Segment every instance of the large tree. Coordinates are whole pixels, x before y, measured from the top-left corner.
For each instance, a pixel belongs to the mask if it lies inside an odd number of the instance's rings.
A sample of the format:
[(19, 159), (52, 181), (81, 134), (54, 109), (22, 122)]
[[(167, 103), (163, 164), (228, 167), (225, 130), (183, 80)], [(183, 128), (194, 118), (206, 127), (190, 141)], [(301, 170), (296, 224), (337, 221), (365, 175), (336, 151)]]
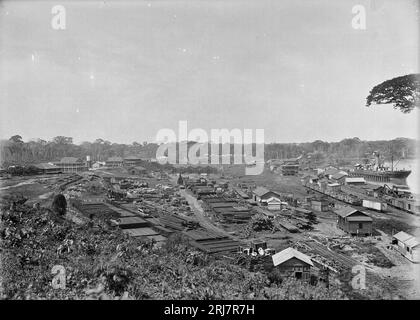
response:
[(419, 98), (420, 100), (420, 74), (410, 74), (403, 76), (394, 78), (386, 81), (374, 87), (370, 92), (367, 98), (366, 106), (368, 107), (372, 104), (393, 104), (394, 108), (398, 109), (404, 113), (409, 113), (416, 107), (420, 107)]

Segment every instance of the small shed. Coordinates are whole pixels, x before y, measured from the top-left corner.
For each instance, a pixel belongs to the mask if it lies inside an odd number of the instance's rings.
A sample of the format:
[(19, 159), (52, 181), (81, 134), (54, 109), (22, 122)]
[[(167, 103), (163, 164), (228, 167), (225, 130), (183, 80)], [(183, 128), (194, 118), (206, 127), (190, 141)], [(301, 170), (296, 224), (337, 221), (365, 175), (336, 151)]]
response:
[(365, 236), (372, 235), (372, 224), (373, 220), (370, 216), (363, 212), (349, 206), (344, 206), (334, 211), (338, 217), (337, 224), (338, 228), (352, 235)]
[(311, 269), (314, 265), (313, 264), (310, 257), (302, 253), (291, 247), (290, 247), (273, 255), (272, 258), (273, 264), (276, 269), (279, 270), (282, 276), (289, 276), (308, 281), (310, 278)]
[(416, 263), (420, 263), (420, 244), (418, 240), (413, 236), (402, 231), (401, 231), (393, 236), (392, 242), (396, 247), (399, 252), (405, 257), (412, 262)]

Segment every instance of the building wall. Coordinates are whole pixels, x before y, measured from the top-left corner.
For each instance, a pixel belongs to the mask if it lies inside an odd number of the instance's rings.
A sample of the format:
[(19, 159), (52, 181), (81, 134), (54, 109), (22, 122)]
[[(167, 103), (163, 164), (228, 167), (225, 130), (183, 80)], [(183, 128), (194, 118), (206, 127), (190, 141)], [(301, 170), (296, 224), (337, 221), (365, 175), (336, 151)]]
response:
[(292, 258), (274, 268), (278, 269), (283, 276), (296, 276), (296, 272), (302, 272), (302, 279), (304, 280), (308, 280), (310, 279), (310, 275), (311, 267), (310, 265), (296, 258)]
[(121, 167), (123, 164), (123, 162), (110, 161), (106, 161), (106, 166), (111, 167)]
[(141, 165), (142, 161), (141, 159), (137, 160), (124, 160), (123, 165), (126, 166), (136, 166)]
[(340, 216), (339, 215), (337, 224), (338, 228), (352, 235), (371, 235), (372, 233), (372, 222), (363, 221), (361, 222), (351, 221), (347, 221), (347, 219)]
[(87, 170), (87, 167), (82, 163), (72, 164), (60, 163), (59, 166), (63, 172), (79, 172)]
[(267, 203), (267, 209), (270, 210), (280, 210), (281, 208), (281, 203)]

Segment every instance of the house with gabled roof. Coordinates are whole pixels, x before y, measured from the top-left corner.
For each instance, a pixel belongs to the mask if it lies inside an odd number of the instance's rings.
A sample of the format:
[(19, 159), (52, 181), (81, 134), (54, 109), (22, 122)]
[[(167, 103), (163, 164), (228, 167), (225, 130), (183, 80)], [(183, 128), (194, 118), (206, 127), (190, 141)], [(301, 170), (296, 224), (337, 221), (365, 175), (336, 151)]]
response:
[(363, 236), (368, 236), (372, 235), (372, 227), (373, 219), (366, 213), (349, 206), (344, 206), (334, 211), (338, 218), (337, 223), (337, 227), (347, 233), (352, 235)]
[(106, 166), (109, 167), (121, 167), (123, 164), (123, 158), (118, 156), (113, 156), (115, 157), (109, 157), (105, 162)]
[(310, 257), (303, 253), (291, 247), (290, 247), (273, 255), (272, 259), (274, 267), (279, 271), (282, 276), (287, 277), (287, 276), (308, 281), (310, 280), (311, 269), (314, 265)]
[(273, 197), (278, 199), (279, 201), (281, 197), (280, 194), (274, 191), (272, 191), (264, 187), (261, 187), (259, 186), (252, 191), (253, 196), (253, 200), (259, 203), (267, 202), (268, 199)]
[(82, 159), (74, 157), (62, 157), (60, 161), (52, 163), (55, 165), (59, 167), (62, 171), (63, 172), (71, 173), (84, 171), (88, 169), (87, 165), (86, 164)]

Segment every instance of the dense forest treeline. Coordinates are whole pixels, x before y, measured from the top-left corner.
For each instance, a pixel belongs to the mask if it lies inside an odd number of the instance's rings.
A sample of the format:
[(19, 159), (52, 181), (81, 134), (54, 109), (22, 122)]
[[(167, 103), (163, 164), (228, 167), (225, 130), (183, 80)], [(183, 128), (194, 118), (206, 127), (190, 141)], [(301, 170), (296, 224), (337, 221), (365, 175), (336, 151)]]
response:
[[(19, 134), (8, 139), (0, 140), (0, 157), (2, 166), (35, 163), (58, 160), (66, 156), (85, 158), (89, 155), (93, 161), (105, 161), (108, 157), (117, 156), (139, 155), (145, 158), (155, 158), (158, 144), (145, 142), (141, 143), (135, 142), (131, 144), (120, 144), (97, 138), (94, 142), (84, 142), (76, 145), (71, 137), (59, 136), (53, 138), (49, 141), (38, 139), (25, 142)], [(271, 143), (265, 145), (264, 156), (266, 160), (296, 157), (302, 155), (311, 155), (314, 160), (341, 160), (368, 157), (375, 151), (379, 151), (385, 158), (390, 158), (391, 154), (396, 158), (414, 158), (419, 150), (419, 140), (404, 138), (397, 138), (393, 140), (364, 141), (357, 138), (350, 138), (335, 142), (327, 142), (319, 140), (305, 143)], [(233, 144), (231, 148), (233, 153)], [(195, 144), (190, 142), (189, 145)]]

